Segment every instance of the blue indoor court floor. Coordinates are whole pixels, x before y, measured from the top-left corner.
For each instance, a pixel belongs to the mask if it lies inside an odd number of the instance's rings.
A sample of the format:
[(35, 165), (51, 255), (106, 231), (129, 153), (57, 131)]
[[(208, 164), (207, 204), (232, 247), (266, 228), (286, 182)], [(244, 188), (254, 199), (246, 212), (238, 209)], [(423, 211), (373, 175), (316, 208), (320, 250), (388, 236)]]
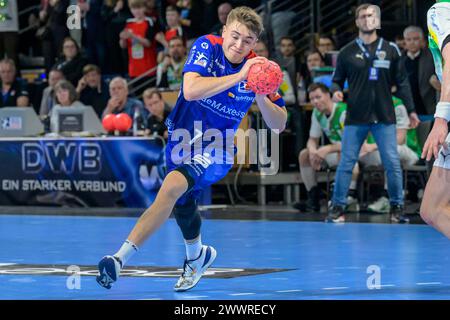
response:
[[(210, 273), (192, 290), (184, 293), (175, 293), (172, 289), (184, 260), (184, 245), (175, 220), (169, 219), (163, 226), (139, 251), (130, 261), (126, 272), (110, 291), (101, 287), (95, 282), (96, 264), (103, 255), (115, 253), (134, 225), (136, 218), (63, 216), (0, 215), (0, 299), (176, 299), (264, 300), (343, 299), (450, 299), (450, 241), (427, 225), (404, 225), (353, 223), (338, 225), (319, 222), (224, 220), (203, 219), (202, 242), (215, 246), (219, 254)], [(78, 281), (67, 272), (68, 265), (79, 266), (81, 275)], [(367, 284), (376, 285), (375, 275), (380, 279), (380, 289), (369, 289)]]

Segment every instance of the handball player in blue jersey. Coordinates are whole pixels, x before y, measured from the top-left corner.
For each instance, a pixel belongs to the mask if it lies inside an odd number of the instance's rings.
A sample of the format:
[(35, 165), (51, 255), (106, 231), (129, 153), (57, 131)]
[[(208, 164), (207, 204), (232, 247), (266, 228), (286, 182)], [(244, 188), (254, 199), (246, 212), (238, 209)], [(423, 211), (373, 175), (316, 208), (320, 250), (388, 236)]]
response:
[[(263, 28), (261, 18), (249, 7), (239, 7), (232, 10), (229, 15), (221, 37), (210, 35), (199, 37), (193, 45), (183, 70), (183, 80), (178, 99), (174, 108), (166, 122), (169, 134), (166, 150), (166, 157), (168, 172), (153, 203), (142, 215), (118, 252), (111, 256), (105, 256), (99, 263), (99, 274), (96, 281), (102, 286), (109, 289), (118, 278), (121, 270), (146, 239), (154, 233), (169, 216), (173, 212), (185, 240), (186, 256), (181, 276), (174, 287), (174, 291), (186, 291), (195, 286), (207, 269), (213, 262), (217, 254), (213, 247), (202, 244), (200, 232), (201, 218), (197, 210), (197, 203), (201, 190), (224, 177), (233, 165), (234, 147), (229, 145), (241, 121), (255, 99), (266, 124), (272, 129), (282, 131), (285, 127), (287, 115), (283, 99), (276, 92), (267, 96), (256, 94), (247, 88), (246, 81), (251, 65), (266, 62), (265, 58), (256, 56), (252, 51)], [(222, 144), (222, 140), (229, 142)]]

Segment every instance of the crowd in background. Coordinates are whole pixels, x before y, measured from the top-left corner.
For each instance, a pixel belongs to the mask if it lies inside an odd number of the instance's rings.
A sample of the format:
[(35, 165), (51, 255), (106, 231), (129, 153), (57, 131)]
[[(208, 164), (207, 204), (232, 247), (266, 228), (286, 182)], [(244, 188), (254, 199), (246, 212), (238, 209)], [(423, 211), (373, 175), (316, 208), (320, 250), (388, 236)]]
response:
[[(144, 119), (143, 124), (148, 133), (157, 132), (164, 136), (164, 120), (170, 110), (157, 89), (178, 90), (181, 84), (183, 66), (192, 43), (199, 36), (210, 33), (219, 35), (229, 13), (233, 7), (244, 4), (256, 8), (262, 1), (170, 0), (64, 0), (16, 1), (10, 0), (8, 10), (10, 18), (0, 32), (0, 50), (4, 56), (0, 66), (0, 82), (2, 89), (2, 98), (0, 106), (33, 106), (42, 118), (51, 118), (52, 111), (61, 106), (92, 106), (100, 119), (108, 113), (127, 112), (132, 118), (137, 111)], [(310, 103), (311, 85), (317, 81), (330, 88), (332, 71), (336, 64), (338, 49), (334, 36), (317, 34), (313, 45), (307, 51), (299, 52), (294, 39), (288, 36), (279, 38), (272, 49), (264, 37), (257, 44), (254, 52), (277, 62), (283, 70), (284, 78), (280, 91), (284, 98), (289, 114), (287, 130), (295, 136), (295, 154), (299, 154), (307, 145), (310, 134), (311, 119), (305, 116), (305, 110)], [(434, 114), (440, 88), (440, 84), (435, 74), (432, 56), (427, 47), (424, 31), (420, 27), (410, 26), (394, 39), (402, 52), (402, 62), (406, 68), (416, 110), (419, 116)], [(27, 85), (20, 77), (19, 53), (43, 57), (46, 76), (46, 87), (34, 95), (40, 97), (39, 102), (31, 98)], [(81, 27), (69, 30), (67, 26), (67, 7), (77, 4), (81, 14)], [(27, 30), (19, 35), (17, 11), (33, 4), (39, 5), (39, 9), (33, 10), (21, 18)], [(431, 121), (423, 121), (417, 129), (417, 137), (421, 148), (431, 127)]]

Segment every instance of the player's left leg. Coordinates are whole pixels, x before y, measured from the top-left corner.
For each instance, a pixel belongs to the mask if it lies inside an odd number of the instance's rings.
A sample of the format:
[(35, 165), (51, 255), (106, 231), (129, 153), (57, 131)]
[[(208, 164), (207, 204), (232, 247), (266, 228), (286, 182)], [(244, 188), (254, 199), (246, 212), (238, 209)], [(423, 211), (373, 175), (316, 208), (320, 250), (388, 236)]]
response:
[(202, 245), (200, 229), (201, 227), (201, 218), (197, 208), (198, 199), (201, 191), (213, 183), (222, 179), (232, 167), (229, 163), (224, 164), (215, 162), (205, 153), (201, 157), (197, 155), (192, 159), (192, 163), (182, 165), (177, 170), (183, 174), (189, 182), (189, 186), (193, 186), (190, 191), (181, 197), (178, 201), (174, 211), (174, 215), (182, 233), (186, 248), (186, 257), (183, 267), (183, 272), (174, 287), (176, 292), (186, 291), (194, 287), (214, 261), (217, 255), (216, 250), (211, 246)]
[(174, 215), (178, 225), (183, 235), (186, 251), (186, 256), (183, 267), (183, 272), (174, 287), (176, 292), (186, 291), (194, 287), (198, 282), (206, 271), (213, 263), (217, 255), (216, 250), (211, 246), (202, 245), (201, 232), (201, 217), (198, 211), (197, 204), (197, 192), (189, 192), (179, 200), (182, 204), (176, 204), (174, 211)]

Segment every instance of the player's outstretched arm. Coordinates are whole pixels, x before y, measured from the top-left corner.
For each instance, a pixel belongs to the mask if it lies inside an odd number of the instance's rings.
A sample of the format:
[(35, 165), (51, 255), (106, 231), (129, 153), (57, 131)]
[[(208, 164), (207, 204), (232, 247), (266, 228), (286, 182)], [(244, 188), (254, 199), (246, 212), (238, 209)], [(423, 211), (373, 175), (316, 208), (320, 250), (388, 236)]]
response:
[(441, 93), (440, 100), (436, 108), (435, 119), (432, 131), (430, 133), (425, 143), (422, 154), (422, 158), (424, 158), (428, 161), (430, 161), (433, 154), (435, 158), (437, 158), (439, 150), (442, 145), (447, 146), (444, 144), (448, 131), (447, 123), (450, 119), (450, 45), (447, 44), (442, 51), (442, 56), (444, 64), (442, 79)]
[(250, 67), (254, 64), (259, 63), (264, 63), (265, 58), (259, 57), (247, 60), (239, 73), (221, 77), (204, 77), (195, 72), (188, 72), (184, 74), (183, 83), (183, 94), (186, 100), (190, 101), (204, 99), (215, 95), (228, 89), (247, 78)]

